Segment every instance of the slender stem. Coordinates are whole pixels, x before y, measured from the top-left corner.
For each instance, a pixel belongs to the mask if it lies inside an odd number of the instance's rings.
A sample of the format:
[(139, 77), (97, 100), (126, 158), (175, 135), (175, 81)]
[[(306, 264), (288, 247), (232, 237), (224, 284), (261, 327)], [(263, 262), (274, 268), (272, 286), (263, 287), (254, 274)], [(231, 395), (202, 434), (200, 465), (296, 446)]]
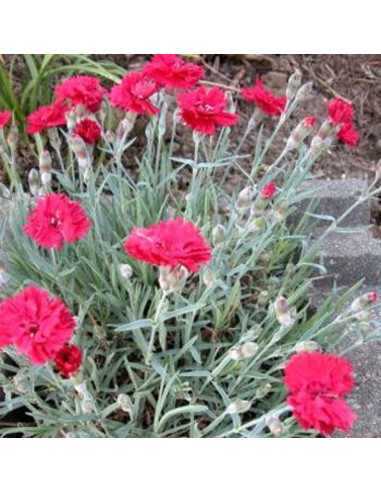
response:
[(164, 304), (168, 294), (166, 291), (163, 291), (162, 295), (157, 307), (154, 319), (154, 324), (152, 329), (148, 347), (147, 352), (145, 363), (148, 365), (150, 365), (152, 358), (154, 347), (154, 342), (157, 331), (160, 323), (159, 322), (160, 315), (162, 311)]

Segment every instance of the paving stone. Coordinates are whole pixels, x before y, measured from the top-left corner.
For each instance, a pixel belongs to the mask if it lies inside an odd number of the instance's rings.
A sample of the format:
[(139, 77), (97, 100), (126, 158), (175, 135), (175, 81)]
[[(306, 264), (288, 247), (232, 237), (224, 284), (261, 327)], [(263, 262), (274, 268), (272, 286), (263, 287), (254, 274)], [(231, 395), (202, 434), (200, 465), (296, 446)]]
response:
[[(303, 192), (313, 189), (311, 194), (297, 204), (298, 208), (293, 217), (292, 223), (297, 224), (302, 217), (311, 200), (318, 200), (317, 205), (313, 212), (315, 214), (331, 216), (337, 219), (353, 204), (365, 189), (367, 184), (365, 180), (358, 179), (332, 180), (313, 179), (304, 182), (298, 191)], [(356, 207), (340, 224), (340, 227), (353, 227), (370, 223), (370, 207), (369, 200)], [(329, 225), (330, 222), (321, 220), (318, 224), (319, 226)]]
[[(381, 242), (373, 237), (370, 230), (364, 230), (360, 232), (342, 233), (334, 232), (327, 235), (322, 241), (319, 247), (319, 254), (320, 261), (326, 268), (329, 274), (324, 278), (320, 279), (317, 285), (321, 288), (325, 288), (332, 285), (335, 280), (338, 285), (345, 285), (350, 286), (364, 278), (367, 285), (378, 285), (381, 280)], [(314, 246), (316, 240), (321, 237), (324, 231), (322, 228), (316, 228), (309, 243)]]

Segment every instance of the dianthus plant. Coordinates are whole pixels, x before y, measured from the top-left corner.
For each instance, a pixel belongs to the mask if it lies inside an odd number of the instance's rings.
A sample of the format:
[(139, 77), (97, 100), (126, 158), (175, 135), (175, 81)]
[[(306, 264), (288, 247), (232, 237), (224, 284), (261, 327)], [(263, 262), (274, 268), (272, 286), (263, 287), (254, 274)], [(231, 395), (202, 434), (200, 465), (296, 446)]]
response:
[[(375, 337), (368, 312), (377, 299), (375, 293), (364, 294), (348, 305), (357, 285), (343, 293), (334, 288), (320, 307), (312, 307), (310, 291), (313, 280), (326, 274), (315, 258), (319, 245), (309, 246), (308, 233), (318, 220), (327, 220), (326, 236), (341, 222), (314, 215), (312, 204), (298, 223), (294, 211), (312, 190), (301, 184), (310, 178), (311, 165), (337, 139), (352, 147), (358, 140), (352, 105), (338, 98), (329, 103), (326, 119), (319, 125), (314, 116), (305, 114), (298, 122), (294, 114), (309, 94), (310, 84), (301, 85), (300, 72), (291, 76), (284, 95), (274, 95), (260, 81), (232, 95), (204, 83), (204, 69), (175, 55), (155, 55), (140, 72), (130, 72), (108, 92), (95, 77), (74, 76), (55, 87), (53, 104), (42, 107), (29, 116), (27, 130), (39, 151), (39, 164), (24, 181), (17, 169), (17, 133), (6, 110), (0, 116), (1, 155), (10, 186), (1, 185), (3, 220), (1, 225), (0, 330), (2, 399), (0, 433), (37, 437), (311, 437), (349, 430), (356, 417), (344, 399), (354, 384), (351, 366), (340, 351), (340, 341), (351, 331), (352, 345)], [(241, 138), (237, 126), (245, 127), (240, 109), (243, 100), (254, 109)], [(282, 151), (275, 156), (271, 145), (290, 130)], [(374, 182), (353, 206), (377, 193)]]

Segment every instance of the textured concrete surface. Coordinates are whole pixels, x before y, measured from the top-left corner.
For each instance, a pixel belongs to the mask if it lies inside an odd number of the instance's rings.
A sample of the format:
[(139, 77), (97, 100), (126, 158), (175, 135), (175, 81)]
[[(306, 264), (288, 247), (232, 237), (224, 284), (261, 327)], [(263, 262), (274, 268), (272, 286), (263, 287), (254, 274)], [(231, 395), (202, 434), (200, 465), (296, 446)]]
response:
[[(320, 280), (318, 285), (322, 288), (332, 285), (334, 280), (336, 280), (337, 285), (351, 285), (364, 278), (367, 285), (378, 285), (381, 281), (381, 241), (373, 237), (370, 230), (363, 231), (354, 233), (331, 233), (326, 236), (319, 247), (319, 254), (320, 262), (326, 267), (328, 274), (326, 278)], [(312, 235), (310, 244), (313, 245), (315, 240), (319, 239), (325, 229), (317, 228)]]
[[(303, 183), (298, 192), (306, 192), (309, 190), (313, 190), (309, 196), (298, 203), (298, 208), (292, 222), (296, 224), (301, 219), (311, 200), (317, 200), (317, 205), (313, 213), (321, 215), (331, 216), (337, 219), (352, 205), (366, 188), (366, 181), (359, 179), (333, 180), (329, 181), (320, 179), (313, 179)], [(369, 202), (365, 202), (358, 206), (340, 223), (340, 227), (351, 227), (364, 225), (370, 223), (370, 206)], [(331, 223), (329, 221), (319, 221), (320, 226)]]

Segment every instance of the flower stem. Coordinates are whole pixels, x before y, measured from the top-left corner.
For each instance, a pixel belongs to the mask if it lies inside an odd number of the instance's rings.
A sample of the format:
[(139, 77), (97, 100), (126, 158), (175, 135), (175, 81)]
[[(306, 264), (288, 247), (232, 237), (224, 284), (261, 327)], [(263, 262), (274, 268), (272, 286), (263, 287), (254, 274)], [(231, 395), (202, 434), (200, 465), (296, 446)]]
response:
[(158, 304), (155, 315), (154, 320), (153, 328), (152, 329), (148, 347), (147, 352), (146, 359), (145, 361), (147, 365), (150, 365), (152, 358), (154, 347), (154, 342), (155, 338), (159, 325), (159, 319), (166, 299), (168, 294), (167, 292), (163, 291), (162, 296)]

